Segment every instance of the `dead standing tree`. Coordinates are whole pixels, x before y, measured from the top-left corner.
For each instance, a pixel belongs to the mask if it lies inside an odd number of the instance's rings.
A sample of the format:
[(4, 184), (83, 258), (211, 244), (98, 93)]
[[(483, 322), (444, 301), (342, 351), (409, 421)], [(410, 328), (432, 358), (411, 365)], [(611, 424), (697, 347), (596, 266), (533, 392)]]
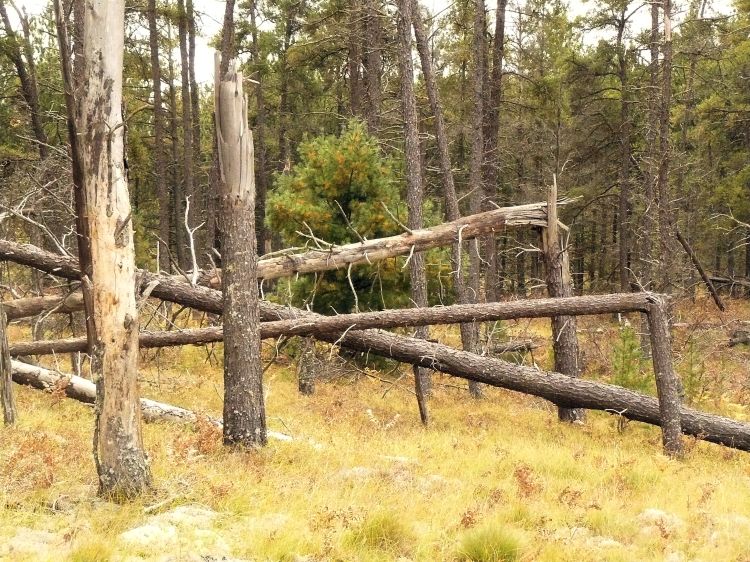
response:
[(252, 446), (265, 445), (267, 440), (262, 378), (259, 303), (257, 277), (257, 254), (255, 228), (255, 193), (253, 139), (247, 116), (247, 99), (243, 91), (243, 74), (237, 70), (236, 61), (229, 61), (227, 73), (221, 74), (221, 55), (217, 52), (215, 68), (215, 117), (219, 164), (222, 179), (221, 212), (223, 275), (222, 284), (225, 351), (224, 364), (224, 444)]
[(94, 453), (100, 485), (99, 493), (108, 497), (125, 498), (136, 496), (151, 486), (151, 476), (142, 441), (141, 418), (137, 380), (139, 323), (136, 295), (133, 229), (127, 180), (124, 163), (124, 127), (122, 115), (122, 101), (125, 0), (90, 0), (84, 7), (81, 85), (74, 98), (65, 24), (61, 16), (62, 10), (58, 0), (55, 4), (66, 96), (78, 219), (79, 253), (84, 268), (83, 277), (91, 371), (98, 387), (95, 411)]

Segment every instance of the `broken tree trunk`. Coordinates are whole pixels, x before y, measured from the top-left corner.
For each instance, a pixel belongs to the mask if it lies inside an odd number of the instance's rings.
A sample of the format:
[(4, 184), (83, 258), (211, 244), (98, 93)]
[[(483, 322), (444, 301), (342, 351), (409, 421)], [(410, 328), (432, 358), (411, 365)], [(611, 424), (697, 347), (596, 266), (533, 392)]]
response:
[[(289, 337), (297, 335), (306, 337), (323, 333), (341, 333), (368, 329), (477, 322), (567, 315), (571, 316), (633, 312), (648, 312), (652, 302), (656, 302), (657, 296), (649, 293), (625, 293), (608, 295), (596, 295), (555, 299), (539, 299), (481, 304), (455, 305), (415, 309), (411, 308), (331, 316), (319, 316), (311, 320), (304, 318), (263, 322), (260, 327), (261, 338), (274, 338), (283, 335)], [(155, 332), (143, 331), (140, 335), (140, 347), (153, 348), (186, 345), (198, 345), (220, 341), (223, 337), (221, 325), (212, 327)], [(86, 337), (18, 342), (9, 345), (10, 352), (13, 357), (82, 351), (86, 349)], [(506, 352), (530, 348), (530, 342), (521, 341), (508, 344), (496, 344), (495, 349), (502, 349)]]
[(674, 370), (671, 355), (671, 345), (668, 321), (666, 311), (667, 306), (664, 297), (652, 294), (653, 300), (647, 313), (651, 342), (652, 358), (661, 415), (661, 423), (664, 449), (667, 454), (674, 457), (681, 457), (683, 450), (682, 446), (680, 412), (680, 383)]
[(221, 73), (221, 56), (217, 51), (215, 62), (215, 123), (221, 180), (221, 219), (222, 259), (224, 267), (222, 285), (224, 333), (224, 418), (223, 439), (225, 445), (260, 446), (267, 444), (266, 421), (262, 379), (261, 350), (258, 285), (257, 280), (257, 255), (255, 227), (255, 193), (253, 137), (248, 125), (247, 110), (247, 99), (243, 91), (243, 75), (234, 59), (228, 63), (226, 75)]
[[(553, 178), (553, 184), (548, 193), (547, 210), (547, 227), (543, 234), (544, 257), (546, 268), (546, 279), (547, 289), (550, 297), (572, 297), (572, 285), (567, 247), (559, 233), (557, 207), (557, 187), (556, 178)], [(552, 321), (552, 328), (554, 363), (554, 370), (572, 377), (579, 377), (581, 373), (579, 362), (579, 350), (576, 330), (577, 322), (574, 316), (553, 316)], [(585, 412), (578, 408), (559, 407), (558, 416), (561, 421), (574, 422), (582, 422), (585, 418)]]

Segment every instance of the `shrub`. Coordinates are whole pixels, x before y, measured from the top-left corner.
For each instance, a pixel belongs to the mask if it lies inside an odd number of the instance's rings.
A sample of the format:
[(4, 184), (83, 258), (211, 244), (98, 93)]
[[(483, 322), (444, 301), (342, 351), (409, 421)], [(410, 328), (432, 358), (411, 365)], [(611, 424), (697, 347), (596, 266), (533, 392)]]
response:
[(395, 514), (385, 511), (380, 511), (368, 515), (361, 523), (351, 530), (349, 537), (350, 544), (362, 547), (381, 550), (393, 553), (406, 553), (414, 540), (410, 530)]
[(641, 350), (638, 337), (631, 325), (627, 324), (620, 329), (620, 336), (614, 345), (612, 362), (613, 376), (612, 380), (613, 384), (641, 392), (654, 393), (654, 381), (647, 371), (646, 362)]

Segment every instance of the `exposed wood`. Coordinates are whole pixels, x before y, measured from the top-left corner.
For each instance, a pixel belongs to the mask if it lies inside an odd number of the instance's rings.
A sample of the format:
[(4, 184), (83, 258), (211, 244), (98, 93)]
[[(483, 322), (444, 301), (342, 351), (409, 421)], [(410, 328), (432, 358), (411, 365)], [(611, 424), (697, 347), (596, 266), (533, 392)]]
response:
[[(317, 315), (313, 319), (293, 318), (286, 320), (262, 322), (259, 333), (263, 339), (282, 336), (307, 336), (323, 334), (337, 334), (368, 329), (494, 321), (524, 318), (548, 317), (566, 315), (570, 316), (635, 312), (648, 312), (652, 303), (657, 297), (648, 293), (625, 293), (617, 294), (561, 298), (525, 300), (481, 304), (440, 306), (416, 309), (412, 308), (330, 316)], [(223, 337), (221, 325), (212, 327), (155, 332), (143, 331), (140, 335), (140, 346), (146, 348), (186, 345), (198, 345), (220, 341)], [(86, 350), (86, 338), (80, 337), (56, 340), (17, 342), (10, 345), (11, 356), (24, 356), (81, 351)], [(262, 301), (261, 307), (268, 313), (274, 306)], [(498, 349), (504, 344), (495, 344)], [(518, 343), (528, 347), (524, 341)]]
[(91, 254), (91, 274), (93, 309), (86, 308), (94, 329), (88, 331), (93, 343), (90, 349), (92, 370), (97, 385), (96, 418), (94, 449), (101, 495), (114, 498), (129, 498), (144, 492), (151, 484), (151, 474), (143, 447), (137, 378), (138, 354), (138, 314), (136, 299), (133, 229), (127, 179), (124, 161), (124, 129), (122, 103), (125, 0), (90, 0), (85, 3), (85, 15), (83, 47), (86, 64), (75, 129), (81, 140), (79, 147), (83, 172), (83, 185), (88, 206), (86, 217)]
[(2, 402), (4, 425), (12, 425), (16, 423), (17, 419), (17, 413), (12, 385), (11, 360), (8, 346), (6, 316), (4, 311), (0, 310), (0, 401)]
[(690, 258), (692, 262), (705, 284), (719, 310), (725, 311), (725, 306), (710, 278), (705, 271), (697, 256), (690, 245), (684, 237), (679, 229), (675, 228), (675, 234), (678, 240)]
[[(572, 296), (572, 281), (570, 276), (569, 253), (564, 241), (559, 233), (557, 207), (557, 180), (553, 177), (553, 184), (548, 191), (547, 226), (543, 233), (544, 258), (546, 269), (546, 283), (549, 296), (555, 298)], [(579, 350), (576, 330), (577, 322), (573, 315), (552, 316), (552, 333), (555, 371), (574, 377), (579, 377), (581, 373), (579, 362)], [(558, 412), (559, 420), (571, 422), (582, 422), (585, 418), (585, 412), (577, 408), (559, 407)]]
[(663, 296), (652, 295), (653, 300), (648, 315), (653, 364), (660, 409), (663, 444), (666, 454), (675, 457), (681, 457), (683, 453), (682, 435), (680, 416), (680, 384), (673, 366), (671, 354), (671, 344), (666, 310), (667, 306)]
[(266, 421), (262, 379), (259, 301), (257, 275), (257, 255), (255, 225), (255, 190), (253, 136), (248, 126), (247, 101), (243, 88), (243, 75), (236, 60), (229, 61), (227, 73), (221, 73), (221, 55), (217, 51), (215, 69), (215, 120), (221, 182), (221, 220), (223, 276), (222, 284), (224, 335), (224, 417), (223, 438), (226, 445), (261, 446), (267, 444)]

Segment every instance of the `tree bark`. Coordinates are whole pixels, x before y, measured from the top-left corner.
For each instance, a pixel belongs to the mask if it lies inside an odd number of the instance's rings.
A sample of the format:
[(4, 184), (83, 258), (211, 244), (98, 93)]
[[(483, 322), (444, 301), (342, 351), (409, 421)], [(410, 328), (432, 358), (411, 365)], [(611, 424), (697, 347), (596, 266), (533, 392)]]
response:
[[(414, 91), (414, 78), (412, 58), (412, 39), (411, 35), (412, 17), (412, 0), (398, 0), (397, 7), (398, 58), (399, 60), (402, 110), (404, 125), (405, 151), (405, 169), (407, 189), (408, 227), (414, 230), (423, 228), (422, 202), (424, 195), (418, 125), (417, 106)], [(427, 284), (424, 254), (420, 252), (412, 255), (409, 262), (411, 299), (415, 307), (428, 307)], [(415, 366), (414, 370), (416, 394), (422, 423), (426, 425), (429, 420), (426, 398), (430, 390), (430, 376), (427, 370)], [(415, 337), (429, 339), (429, 328), (424, 326), (417, 329)]]
[[(499, 189), (500, 172), (499, 145), (500, 107), (503, 91), (502, 86), (505, 32), (505, 21), (507, 0), (498, 0), (496, 9), (495, 34), (492, 52), (492, 68), (489, 86), (489, 104), (486, 112), (485, 159), (485, 169), (484, 176), (486, 187), (491, 197), (496, 197)], [(486, 289), (486, 299), (491, 302), (499, 300), (501, 291), (500, 272), (497, 256), (496, 241), (496, 236), (489, 235), (487, 239), (486, 255), (487, 267), (485, 279)]]
[[(549, 296), (555, 298), (572, 296), (572, 281), (570, 277), (569, 253), (559, 234), (556, 202), (557, 198), (557, 190), (556, 177), (549, 191), (547, 208), (548, 216), (548, 224), (544, 236), (544, 257), (546, 269), (546, 282)], [(574, 378), (580, 377), (581, 371), (579, 363), (579, 351), (576, 331), (577, 323), (575, 317), (566, 315), (552, 316), (552, 328), (554, 363), (554, 370)], [(572, 422), (583, 422), (585, 418), (585, 413), (583, 409), (560, 406), (558, 410), (558, 416), (561, 421)]]
[(709, 276), (707, 274), (702, 266), (698, 257), (693, 250), (678, 228), (675, 228), (675, 234), (678, 240), (690, 258), (692, 262), (705, 284), (712, 298), (720, 311), (725, 311), (725, 306)]
[(150, 58), (151, 62), (151, 75), (153, 87), (154, 121), (154, 174), (156, 185), (156, 192), (159, 205), (159, 271), (169, 272), (171, 268), (169, 259), (170, 219), (170, 209), (169, 192), (165, 175), (167, 171), (166, 160), (164, 152), (164, 116), (162, 104), (161, 81), (161, 72), (159, 58), (158, 33), (156, 11), (156, 0), (149, 0), (147, 13), (148, 17)]
[(659, 285), (663, 292), (671, 292), (672, 283), (674, 246), (672, 233), (673, 215), (676, 210), (672, 208), (669, 186), (669, 176), (671, 156), (670, 123), (670, 114), (672, 94), (672, 28), (671, 24), (672, 12), (671, 0), (662, 0), (663, 20), (664, 33), (662, 45), (662, 71), (661, 96), (659, 108), (659, 152), (657, 186), (659, 229), (659, 245), (660, 249), (659, 264)]
[[(472, 47), (472, 95), (473, 107), (470, 130), (471, 142), (469, 172), (469, 185), (472, 190), (469, 195), (469, 207), (472, 214), (478, 214), (484, 205), (485, 193), (483, 182), (484, 142), (483, 132), (484, 114), (484, 96), (486, 45), (486, 17), (484, 0), (474, 0), (473, 34)], [(481, 246), (479, 238), (469, 245), (469, 279), (467, 291), (467, 300), (472, 303), (482, 302), (481, 287)], [(472, 327), (471, 351), (477, 353), (479, 346), (479, 325), (475, 323)], [(471, 396), (478, 399), (482, 397), (481, 387), (473, 381), (468, 385)]]
[(101, 494), (113, 498), (128, 498), (140, 494), (151, 486), (151, 477), (142, 441), (137, 379), (138, 351), (138, 310), (136, 305), (133, 231), (124, 157), (122, 98), (125, 6), (123, 0), (89, 0), (85, 7), (83, 55), (87, 61), (78, 117), (75, 127), (81, 141), (79, 146), (86, 202), (90, 203), (86, 216), (91, 254), (91, 290), (92, 308), (87, 307), (93, 332), (88, 334), (91, 343), (92, 371), (97, 384), (95, 454)]
[(4, 424), (7, 426), (15, 424), (17, 420), (17, 413), (12, 385), (11, 360), (9, 351), (7, 335), (7, 324), (5, 312), (0, 309), (0, 401), (2, 401)]
[(221, 205), (222, 210), (223, 312), (225, 340), (224, 371), (224, 441), (225, 445), (261, 446), (267, 443), (262, 376), (259, 308), (254, 204), (255, 190), (253, 144), (252, 133), (248, 127), (247, 100), (243, 91), (243, 75), (238, 69), (236, 61), (229, 61), (227, 74), (221, 74), (220, 55), (216, 54), (215, 102), (216, 132), (222, 182)]
[(266, 137), (266, 115), (265, 98), (263, 89), (264, 77), (259, 43), (258, 30), (256, 22), (256, 12), (257, 2), (253, 0), (250, 7), (251, 39), (251, 57), (258, 70), (257, 79), (258, 84), (255, 85), (256, 107), (256, 125), (254, 131), (257, 158), (256, 175), (256, 200), (255, 205), (257, 246), (259, 255), (269, 252), (271, 248), (268, 244), (270, 240), (265, 228), (266, 203), (268, 188), (268, 175)]
[[(183, 196), (185, 200), (181, 198), (177, 200), (175, 221), (177, 230), (182, 230), (185, 219), (184, 215), (187, 197), (192, 199), (191, 212), (195, 207), (193, 129), (192, 106), (190, 89), (189, 62), (189, 54), (187, 42), (188, 19), (184, 0), (178, 0), (179, 17), (178, 22), (178, 31), (181, 66), (181, 95), (183, 146), (182, 164), (183, 174)], [(186, 243), (180, 243), (177, 249), (178, 260), (181, 268), (186, 269), (190, 267)], [(188, 215), (188, 221), (191, 226), (196, 226), (193, 211)], [(180, 238), (185, 239), (187, 234), (183, 234)]]
[(666, 310), (666, 303), (662, 297), (655, 297), (649, 308), (648, 318), (655, 378), (659, 401), (664, 450), (667, 454), (674, 457), (681, 457), (683, 453), (681, 421), (680, 420), (680, 383), (674, 371), (671, 355), (671, 345)]
[(627, 7), (624, 7), (617, 22), (617, 42), (618, 74), (620, 86), (620, 153), (618, 215), (618, 263), (620, 286), (620, 291), (628, 291), (630, 287), (630, 249), (631, 231), (630, 218), (631, 213), (630, 172), (631, 148), (631, 130), (629, 78), (624, 35), (626, 24), (626, 13)]
[(380, 125), (381, 85), (382, 59), (382, 31), (380, 19), (380, 0), (364, 0), (365, 21), (364, 50), (366, 70), (365, 79), (367, 105), (366, 110), (366, 118), (368, 131), (372, 136), (377, 136)]
[[(469, 304), (422, 308), (393, 309), (382, 311), (316, 317), (315, 321), (297, 319), (274, 321), (264, 321), (260, 326), (260, 338), (268, 338), (300, 336), (306, 337), (323, 333), (339, 333), (369, 329), (435, 325), (474, 322), (488, 322), (513, 319), (637, 312), (647, 313), (657, 296), (646, 293), (624, 293), (578, 297), (554, 298), (480, 304)], [(159, 332), (142, 331), (140, 335), (139, 345), (144, 348), (153, 348), (186, 345), (197, 345), (222, 341), (223, 331), (221, 325), (202, 328)], [(13, 357), (82, 351), (86, 349), (86, 338), (79, 337), (56, 340), (49, 340), (14, 343), (8, 346)], [(501, 353), (529, 348), (528, 341), (495, 344), (494, 351)], [(173, 300), (180, 300), (179, 296), (173, 295)]]

